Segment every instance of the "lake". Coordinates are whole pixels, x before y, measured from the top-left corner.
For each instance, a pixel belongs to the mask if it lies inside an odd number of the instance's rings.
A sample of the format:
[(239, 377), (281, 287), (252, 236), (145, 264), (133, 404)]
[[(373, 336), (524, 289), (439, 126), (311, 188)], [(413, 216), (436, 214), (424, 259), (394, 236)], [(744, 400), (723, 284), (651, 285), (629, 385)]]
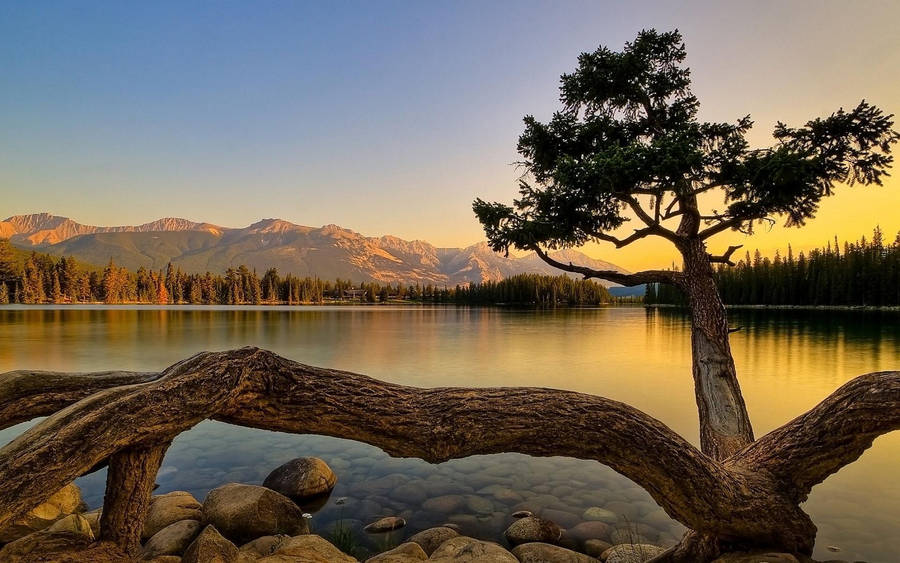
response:
[[(157, 371), (199, 351), (255, 345), (304, 363), (357, 372), (388, 381), (418, 386), (545, 386), (596, 394), (626, 402), (656, 417), (697, 445), (697, 415), (690, 371), (690, 333), (687, 318), (678, 311), (630, 307), (536, 311), (439, 307), (210, 307), (0, 306), (0, 372), (22, 368), (69, 371), (124, 370)], [(267, 432), (207, 421), (180, 435), (170, 447), (158, 476), (159, 491), (188, 490), (201, 500), (211, 488), (233, 481), (259, 484), (272, 469), (292, 458), (311, 455), (323, 458), (338, 474), (338, 486), (312, 519), (313, 530), (327, 535), (338, 520), (356, 530), (378, 515), (405, 515), (410, 525), (389, 539), (359, 535), (362, 546), (374, 550), (415, 530), (454, 521), (470, 535), (497, 540), (518, 505), (537, 507), (566, 528), (578, 524), (585, 509), (596, 506), (613, 511), (620, 533), (669, 545), (683, 533), (639, 487), (597, 462), (561, 458), (534, 458), (517, 454), (479, 456), (433, 465), (414, 459), (393, 459), (372, 446), (332, 438)], [(900, 368), (900, 313), (752, 310), (731, 312), (731, 325), (744, 328), (731, 336), (735, 360), (756, 434), (760, 436), (812, 407), (843, 383), (862, 373)], [(819, 528), (816, 557), (888, 562), (900, 560), (900, 480), (900, 432), (882, 437), (858, 460), (814, 489), (805, 507)], [(91, 508), (102, 505), (104, 470), (77, 480)], [(0, 443), (5, 444), (31, 423), (0, 431)], [(423, 508), (424, 499), (447, 496), (440, 511)]]

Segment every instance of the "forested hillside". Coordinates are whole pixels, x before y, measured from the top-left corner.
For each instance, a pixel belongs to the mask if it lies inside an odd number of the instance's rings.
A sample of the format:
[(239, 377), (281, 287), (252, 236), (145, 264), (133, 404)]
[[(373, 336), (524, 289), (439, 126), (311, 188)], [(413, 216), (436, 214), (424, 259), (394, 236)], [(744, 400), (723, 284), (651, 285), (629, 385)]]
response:
[[(717, 271), (717, 282), (725, 302), (734, 305), (863, 306), (900, 306), (900, 233), (891, 241), (886, 241), (881, 229), (876, 227), (871, 238), (840, 244), (837, 238), (822, 248), (795, 255), (789, 244), (784, 252), (776, 252), (773, 258), (764, 257), (757, 251), (751, 256), (749, 252), (734, 266), (721, 265)], [(683, 304), (683, 296), (674, 287), (654, 285), (647, 288), (644, 301), (649, 304)]]

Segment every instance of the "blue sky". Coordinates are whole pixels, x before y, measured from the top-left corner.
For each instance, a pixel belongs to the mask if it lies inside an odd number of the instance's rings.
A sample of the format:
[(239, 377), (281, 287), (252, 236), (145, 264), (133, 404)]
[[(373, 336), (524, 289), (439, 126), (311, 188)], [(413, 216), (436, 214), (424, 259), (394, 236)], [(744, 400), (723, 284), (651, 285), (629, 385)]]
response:
[[(764, 144), (776, 118), (796, 123), (868, 99), (894, 113), (900, 109), (898, 2), (751, 2), (745, 3), (543, 2), (5, 2), (0, 13), (0, 216), (46, 210), (92, 224), (132, 224), (175, 215), (230, 226), (242, 226), (268, 216), (310, 225), (336, 223), (370, 235), (390, 234), (448, 245), (468, 244), (483, 237), (469, 207), (474, 196), (510, 201), (515, 191), (515, 145), (525, 113), (547, 118), (557, 106), (558, 76), (574, 68), (578, 54), (602, 44), (618, 49), (643, 27), (683, 30), (695, 84), (707, 120), (732, 120), (750, 112), (759, 124), (752, 140)], [(889, 231), (900, 227), (897, 210), (878, 220)], [(641, 257), (626, 255), (625, 264), (645, 262), (656, 250), (646, 246)], [(872, 205), (900, 204), (900, 198), (882, 194)], [(867, 231), (875, 224), (869, 216), (850, 237)]]

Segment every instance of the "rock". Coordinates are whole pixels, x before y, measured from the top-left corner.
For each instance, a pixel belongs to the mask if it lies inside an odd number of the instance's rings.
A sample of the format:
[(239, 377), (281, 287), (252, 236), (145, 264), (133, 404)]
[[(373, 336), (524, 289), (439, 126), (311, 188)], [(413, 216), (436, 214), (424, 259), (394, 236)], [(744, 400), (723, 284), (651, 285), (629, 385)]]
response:
[(7, 563), (25, 563), (38, 560), (43, 561), (55, 561), (53, 554), (65, 552), (80, 551), (90, 546), (95, 540), (88, 521), (81, 516), (73, 514), (44, 529), (25, 536), (5, 545), (0, 551), (0, 561)]
[(394, 500), (407, 504), (418, 505), (427, 499), (428, 495), (422, 481), (417, 481), (406, 482), (392, 490), (389, 495)]
[(235, 563), (238, 559), (239, 552), (238, 548), (219, 533), (213, 525), (207, 525), (203, 530), (185, 550), (182, 559), (182, 563)]
[(461, 533), (461, 527), (459, 524), (451, 522), (447, 522), (440, 525), (439, 527), (449, 528), (450, 529), (457, 532), (457, 533)]
[(426, 510), (443, 514), (451, 514), (455, 513), (461, 509), (465, 503), (465, 498), (459, 495), (444, 495), (432, 498), (425, 501), (422, 506)]
[(385, 517), (378, 520), (365, 526), (364, 531), (368, 533), (382, 533), (398, 529), (404, 527), (406, 523), (405, 519), (400, 517), (393, 516), (389, 517)]
[(562, 535), (562, 530), (553, 522), (532, 516), (519, 519), (514, 522), (508, 527), (504, 533), (505, 537), (513, 546), (529, 542), (557, 543)]
[(282, 535), (274, 535), (270, 536), (263, 536), (245, 544), (240, 546), (239, 550), (260, 556), (265, 556), (270, 555), (290, 536)]
[(611, 511), (598, 507), (590, 507), (583, 512), (582, 517), (583, 520), (592, 521), (599, 521), (614, 525), (618, 519), (617, 515)]
[(737, 552), (725, 554), (714, 560), (714, 563), (799, 563), (799, 561), (793, 554), (783, 553), (758, 551), (756, 552)]
[(583, 522), (566, 530), (571, 537), (581, 542), (584, 542), (590, 539), (608, 539), (610, 534), (610, 526), (604, 522), (598, 521), (591, 521), (587, 522)]
[(584, 542), (584, 551), (586, 554), (599, 559), (603, 553), (613, 545), (605, 541), (597, 539), (589, 539)]
[(82, 501), (80, 489), (75, 484), (70, 484), (55, 493), (43, 503), (31, 510), (26, 515), (0, 530), (0, 544), (8, 543), (32, 533), (46, 528), (68, 515), (86, 510), (86, 506)]
[(244, 543), (262, 536), (285, 534), (291, 536), (308, 533), (308, 521), (302, 517), (302, 510), (287, 497), (265, 487), (233, 483), (229, 483), (215, 489), (208, 494), (203, 505), (203, 511), (208, 522), (214, 525), (223, 536), (236, 543)]
[(477, 514), (491, 514), (494, 510), (493, 503), (485, 498), (474, 495), (470, 495), (466, 497), (466, 505), (470, 512)]
[(179, 556), (167, 555), (156, 557), (149, 561), (149, 563), (181, 563), (183, 559)]
[(95, 536), (88, 520), (79, 514), (71, 514), (57, 521), (46, 530), (51, 533), (68, 533), (87, 537), (93, 540)]
[(621, 544), (612, 546), (601, 555), (601, 559), (607, 563), (643, 563), (665, 551), (662, 547), (646, 544)]
[(429, 557), (442, 543), (448, 540), (459, 536), (458, 531), (445, 526), (440, 526), (421, 531), (410, 537), (407, 541), (418, 544)]
[(578, 516), (569, 512), (555, 509), (546, 509), (541, 512), (540, 516), (545, 519), (553, 521), (563, 528), (570, 528), (582, 522), (582, 519)]
[(328, 493), (334, 488), (337, 478), (331, 469), (322, 459), (312, 457), (294, 459), (278, 467), (269, 474), (263, 482), (264, 486), (294, 500), (300, 500)]
[(195, 520), (183, 520), (169, 525), (152, 536), (144, 545), (142, 555), (144, 559), (150, 559), (163, 555), (180, 555), (200, 533), (203, 528), (202, 524)]
[(191, 494), (185, 491), (175, 491), (161, 495), (153, 496), (144, 523), (142, 534), (144, 540), (152, 536), (162, 529), (171, 524), (183, 520), (192, 520), (203, 521), (202, 505)]
[(515, 512), (510, 516), (517, 519), (529, 517), (535, 516), (534, 515), (531, 511), (525, 510), (520, 510)]
[(89, 512), (82, 513), (82, 516), (88, 521), (93, 533), (95, 538), (99, 536), (99, 523), (101, 515), (102, 509), (96, 509)]
[(264, 557), (258, 560), (259, 563), (275, 563), (285, 561), (301, 561), (305, 563), (357, 563), (357, 560), (341, 552), (338, 548), (319, 536), (307, 534), (288, 538), (282, 542), (271, 556)]
[(504, 504), (511, 505), (519, 503), (524, 500), (521, 494), (509, 488), (502, 488), (494, 491), (492, 494), (493, 497)]
[(597, 560), (592, 557), (561, 547), (544, 543), (533, 542), (520, 545), (516, 547), (512, 550), (512, 554), (522, 563), (596, 563)]
[(517, 558), (497, 544), (478, 540), (468, 537), (460, 536), (446, 541), (430, 556), (429, 561), (441, 563), (518, 563)]
[(393, 549), (380, 554), (366, 560), (366, 563), (409, 563), (426, 560), (429, 557), (417, 543), (404, 543)]

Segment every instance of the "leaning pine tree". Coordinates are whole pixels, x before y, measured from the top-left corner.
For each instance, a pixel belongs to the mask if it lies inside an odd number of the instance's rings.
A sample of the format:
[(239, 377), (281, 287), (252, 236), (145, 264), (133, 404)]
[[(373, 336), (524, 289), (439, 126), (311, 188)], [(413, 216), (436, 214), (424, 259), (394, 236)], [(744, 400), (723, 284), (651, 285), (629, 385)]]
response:
[[(894, 401), (868, 412), (852, 404), (821, 427), (802, 426), (809, 434), (786, 435), (779, 448), (767, 451), (755, 440), (731, 354), (726, 311), (715, 284), (713, 264), (729, 264), (735, 245), (716, 255), (707, 247), (711, 238), (730, 229), (750, 234), (756, 224), (784, 217), (788, 226), (801, 226), (816, 213), (820, 200), (833, 194), (837, 184), (881, 184), (892, 161), (891, 146), (899, 140), (890, 115), (864, 101), (850, 111), (841, 110), (795, 129), (779, 122), (774, 131), (775, 145), (753, 150), (745, 139), (753, 123), (747, 116), (734, 123), (711, 123), (698, 120), (699, 100), (691, 93), (689, 70), (682, 65), (686, 54), (680, 32), (643, 31), (619, 53), (603, 47), (580, 56), (577, 70), (561, 77), (560, 96), (563, 107), (545, 124), (528, 115), (518, 145), (525, 173), (520, 182), (520, 196), (512, 206), (476, 200), (473, 206), (494, 251), (532, 250), (552, 267), (629, 286), (648, 283), (673, 285), (685, 294), (691, 315), (693, 376), (699, 415), (702, 452), (725, 467), (755, 470), (762, 459), (779, 466), (753, 477), (760, 480), (747, 498), (748, 506), (735, 506), (691, 534), (665, 558), (695, 561), (710, 557), (728, 545), (763, 546), (810, 553), (816, 528), (797, 505), (806, 498), (811, 487), (859, 456), (875, 437), (865, 415), (897, 418), (897, 389), (892, 389)], [(554, 260), (547, 251), (596, 241), (609, 242), (620, 248), (650, 236), (666, 238), (684, 258), (681, 271), (653, 270), (630, 274), (598, 270)], [(623, 239), (611, 234), (633, 218), (641, 225)], [(703, 206), (703, 202), (717, 202), (719, 209)], [(669, 514), (697, 528), (673, 511)]]

